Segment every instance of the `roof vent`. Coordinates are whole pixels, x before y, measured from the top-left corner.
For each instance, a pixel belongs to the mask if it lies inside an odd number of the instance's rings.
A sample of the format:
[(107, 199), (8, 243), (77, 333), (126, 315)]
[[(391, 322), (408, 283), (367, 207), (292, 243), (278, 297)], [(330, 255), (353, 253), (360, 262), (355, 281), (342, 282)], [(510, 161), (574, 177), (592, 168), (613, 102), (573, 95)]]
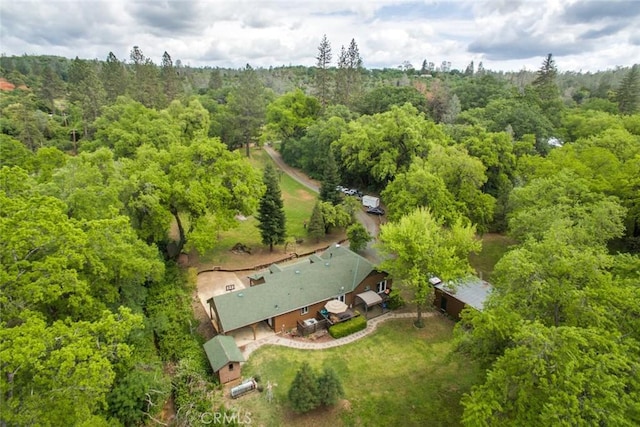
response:
[(245, 295), (242, 293), (238, 293), (237, 295), (238, 297), (242, 297)]
[(327, 262), (326, 261), (325, 266), (329, 267), (331, 265), (329, 264), (331, 263)]
[(340, 244), (338, 243), (336, 243), (335, 247), (338, 248), (340, 247)]
[(300, 274), (300, 270), (295, 270), (295, 274)]

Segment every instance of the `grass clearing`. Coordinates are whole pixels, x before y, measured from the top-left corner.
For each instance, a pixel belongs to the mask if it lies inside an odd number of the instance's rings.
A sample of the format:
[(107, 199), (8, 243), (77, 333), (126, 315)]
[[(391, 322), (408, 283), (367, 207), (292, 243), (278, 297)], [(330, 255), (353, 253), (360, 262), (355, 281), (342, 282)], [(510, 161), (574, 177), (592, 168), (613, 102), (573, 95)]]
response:
[[(280, 175), (280, 186), (285, 209), (287, 234), (288, 238), (301, 238), (306, 240), (307, 235), (304, 224), (310, 217), (318, 195), (290, 177), (283, 171)], [(201, 263), (207, 263), (214, 260), (218, 263), (224, 263), (230, 256), (229, 250), (237, 243), (242, 243), (252, 248), (262, 247), (260, 232), (257, 227), (258, 223), (256, 217), (252, 216), (240, 222), (236, 228), (219, 233), (217, 246), (213, 250), (200, 257)], [(250, 163), (255, 167), (262, 170), (268, 162), (273, 162), (265, 150), (253, 149), (251, 153)]]
[[(417, 330), (413, 325), (413, 319), (398, 319), (384, 322), (374, 334), (348, 345), (320, 351), (307, 351), (275, 346), (264, 346), (254, 353), (243, 368), (243, 376), (260, 375), (264, 386), (268, 380), (275, 384), (272, 404), (267, 401), (265, 392), (251, 394), (232, 403), (240, 409), (251, 412), (254, 424), (269, 426), (289, 425), (298, 426), (308, 425), (321, 426), (352, 425), (459, 426), (462, 412), (460, 401), (463, 394), (481, 380), (482, 372), (478, 366), (457, 353), (452, 353), (452, 336), (453, 322), (441, 316), (426, 318), (427, 327)], [(297, 370), (304, 360), (319, 370), (324, 366), (332, 366), (341, 379), (345, 390), (345, 400), (333, 408), (319, 408), (305, 415), (293, 414), (287, 405), (287, 393)]]
[(478, 254), (470, 254), (469, 259), (470, 263), (480, 277), (490, 282), (493, 271), (496, 264), (509, 249), (518, 243), (513, 239), (504, 235), (492, 233), (489, 233), (482, 236), (482, 251)]

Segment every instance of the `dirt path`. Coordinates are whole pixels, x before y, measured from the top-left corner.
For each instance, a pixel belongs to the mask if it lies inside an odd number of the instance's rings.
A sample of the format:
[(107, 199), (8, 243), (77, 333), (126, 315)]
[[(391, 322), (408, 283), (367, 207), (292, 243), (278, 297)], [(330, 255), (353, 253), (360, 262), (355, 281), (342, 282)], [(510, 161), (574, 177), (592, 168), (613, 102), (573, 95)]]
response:
[[(387, 312), (387, 313), (369, 320), (365, 329), (342, 338), (334, 339), (323, 342), (306, 342), (286, 338), (276, 335), (270, 336), (264, 339), (252, 342), (244, 347), (243, 355), (247, 360), (253, 351), (264, 345), (278, 345), (293, 348), (309, 350), (321, 350), (349, 344), (370, 334), (376, 330), (379, 324), (391, 319), (396, 319), (417, 318), (417, 312)], [(423, 313), (421, 317), (425, 318), (437, 315), (436, 311)]]
[[(356, 215), (359, 221), (364, 225), (367, 230), (374, 238), (361, 253), (365, 257), (376, 264), (380, 262), (380, 258), (375, 246), (379, 232), (380, 222), (381, 218), (377, 216), (372, 216), (363, 211), (359, 211)], [(279, 167), (295, 180), (315, 192), (319, 193), (320, 182), (309, 177), (303, 172), (286, 164), (279, 153), (270, 146), (264, 146), (264, 149)]]
[(283, 160), (279, 152), (275, 151), (272, 147), (264, 145), (264, 149), (279, 167), (294, 179), (314, 192), (319, 193), (320, 186), (320, 182), (309, 177), (303, 172), (286, 164)]

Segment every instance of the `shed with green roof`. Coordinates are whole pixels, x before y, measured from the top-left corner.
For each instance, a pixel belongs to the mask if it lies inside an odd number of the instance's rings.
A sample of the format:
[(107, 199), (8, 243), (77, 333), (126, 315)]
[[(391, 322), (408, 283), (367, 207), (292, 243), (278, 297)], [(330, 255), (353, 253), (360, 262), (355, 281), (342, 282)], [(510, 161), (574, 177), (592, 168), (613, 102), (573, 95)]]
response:
[(210, 364), (213, 370), (218, 376), (221, 383), (226, 383), (238, 379), (241, 375), (240, 363), (246, 361), (232, 336), (219, 335), (206, 342), (203, 346)]

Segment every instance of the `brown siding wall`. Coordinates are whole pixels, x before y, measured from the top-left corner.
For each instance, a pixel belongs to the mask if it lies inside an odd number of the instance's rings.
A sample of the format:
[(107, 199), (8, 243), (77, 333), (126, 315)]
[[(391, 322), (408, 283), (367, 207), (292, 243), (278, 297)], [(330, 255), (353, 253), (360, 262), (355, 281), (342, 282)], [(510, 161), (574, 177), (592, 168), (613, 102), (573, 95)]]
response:
[(229, 364), (228, 364), (221, 368), (218, 372), (219, 379), (221, 384), (224, 384), (234, 380), (240, 378), (241, 374), (241, 370), (240, 363), (236, 362), (232, 362), (231, 365), (233, 365), (233, 370), (229, 370)]
[(387, 288), (390, 289), (392, 288), (392, 280), (388, 278), (386, 273), (377, 272), (373, 272), (358, 285), (352, 294), (348, 295), (346, 299), (346, 303), (351, 306), (354, 304), (356, 295), (365, 292), (369, 286), (368, 290), (377, 291), (377, 283), (387, 279)]
[(446, 312), (451, 316), (457, 320), (461, 319), (460, 318), (460, 313), (465, 306), (465, 304), (454, 297), (445, 293), (439, 289), (434, 289), (435, 292), (434, 305), (436, 309), (441, 310), (442, 299), (446, 299)]
[(307, 319), (314, 318), (317, 316), (317, 312), (323, 308), (326, 302), (325, 300), (321, 302), (317, 303), (310, 306), (307, 314), (301, 316), (301, 310), (299, 309), (293, 311), (288, 313), (283, 314), (279, 316), (275, 317), (274, 326), (274, 330), (277, 332), (281, 332), (284, 324), (284, 330), (286, 331), (297, 328), (297, 321), (303, 321)]
[[(318, 303), (311, 305), (307, 314), (303, 315), (300, 314), (300, 309), (284, 314), (275, 317), (273, 325), (275, 332), (281, 332), (284, 324), (284, 330), (288, 331), (297, 327), (297, 321), (303, 321), (317, 316), (317, 312), (323, 308), (327, 301), (323, 301)], [(356, 295), (365, 291), (368, 285), (370, 290), (376, 291), (376, 287), (377, 283), (383, 280), (387, 279), (387, 288), (391, 288), (392, 281), (386, 277), (386, 273), (373, 272), (373, 273), (360, 283), (352, 293), (347, 293), (345, 297), (345, 303), (349, 306), (353, 305)]]

